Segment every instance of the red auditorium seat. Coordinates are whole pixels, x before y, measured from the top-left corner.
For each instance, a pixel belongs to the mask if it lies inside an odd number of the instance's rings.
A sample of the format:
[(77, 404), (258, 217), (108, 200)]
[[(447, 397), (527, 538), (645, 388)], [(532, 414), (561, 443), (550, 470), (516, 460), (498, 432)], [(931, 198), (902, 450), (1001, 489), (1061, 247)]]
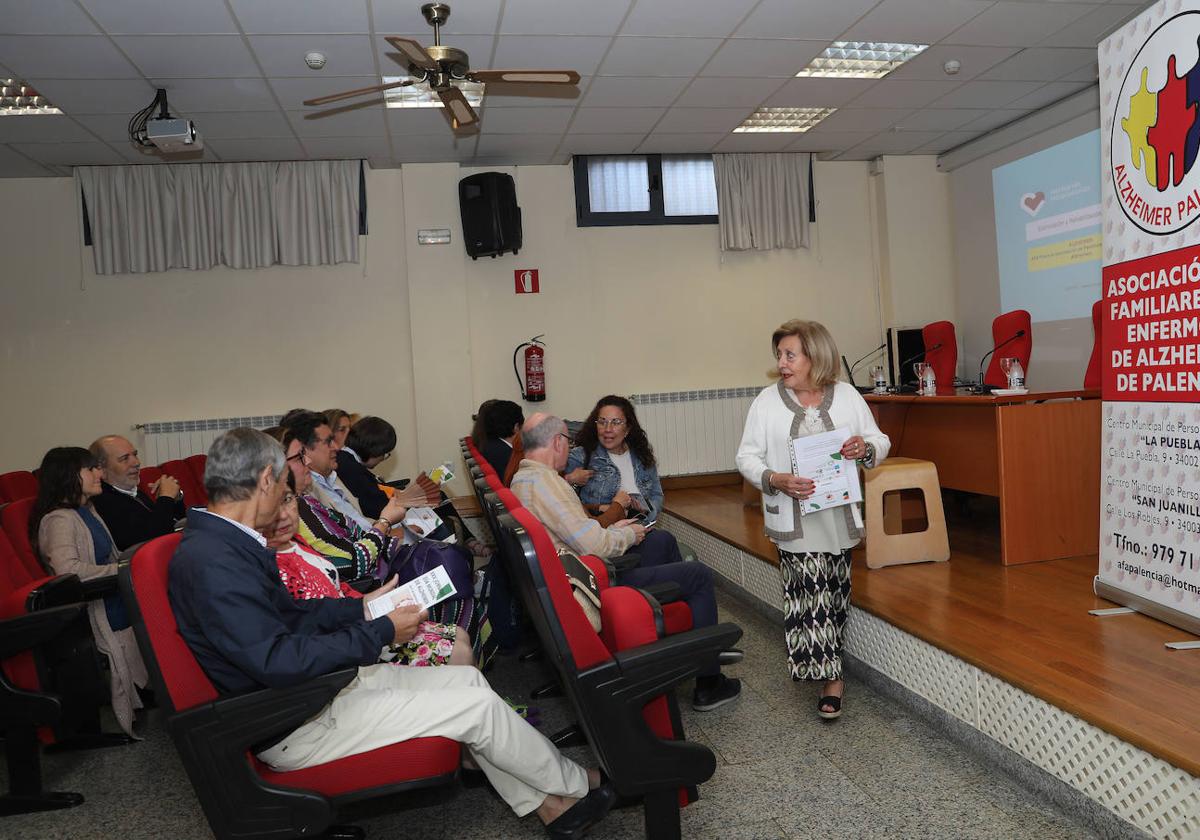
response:
[(939, 390), (952, 389), (957, 369), (957, 343), (954, 324), (949, 321), (938, 321), (927, 325), (921, 330), (925, 352), (924, 361), (933, 366), (934, 374)]
[(208, 502), (206, 490), (204, 488), (204, 475), (207, 457), (205, 454), (195, 454), (184, 459), (194, 480), (201, 494), (197, 497), (200, 501), (192, 503), (207, 507)]
[(616, 586), (603, 592), (601, 608), (604, 623), (621, 627), (622, 649), (613, 652), (594, 630), (572, 595), (562, 565), (545, 532), (528, 511), (518, 508), (500, 517), (500, 540), (524, 558), (537, 596), (530, 615), (546, 650), (554, 652), (548, 659), (557, 667), (564, 692), (573, 705), (581, 728), (619, 795), (644, 801), (647, 840), (680, 838), (679, 808), (696, 798), (696, 786), (712, 777), (717, 762), (709, 747), (685, 740), (675, 697), (675, 686), (720, 661), (721, 654), (741, 637), (741, 628), (728, 623), (663, 638), (657, 603), (640, 590)]
[(1092, 319), (1094, 331), (1094, 339), (1093, 348), (1085, 374), (1083, 386), (1086, 389), (1100, 389), (1102, 385), (1101, 369), (1102, 357), (1102, 334), (1103, 300), (1098, 300), (1092, 306)]
[(38, 480), (32, 472), (26, 471), (13, 471), (0, 475), (0, 504), (36, 496), (38, 492)]
[(1019, 359), (1025, 371), (1028, 380), (1032, 347), (1032, 330), (1030, 313), (1025, 310), (1014, 310), (995, 317), (992, 326), (993, 347), (1013, 337), (1019, 331), (1024, 330), (1024, 335), (1004, 345), (991, 356), (984, 379), (985, 384), (1000, 388), (1007, 388), (1007, 379), (1000, 365), (1000, 359), (1006, 357), (1015, 357)]
[(35, 499), (25, 498), (9, 503), (0, 510), (0, 525), (31, 579), (43, 577), (46, 573), (31, 542), (28, 530), (29, 521)]
[(181, 536), (173, 533), (145, 544), (121, 573), (121, 589), (132, 618), (139, 643), (178, 752), (216, 838), (253, 838), (318, 837), (331, 826), (340, 803), (444, 783), (456, 779), (460, 758), (460, 744), (444, 738), (415, 739), (293, 772), (275, 772), (252, 756), (251, 745), (290, 731), (322, 709), (355, 675), (355, 669), (341, 670), (292, 688), (266, 689), (228, 697), (220, 697), (179, 634), (167, 594), (167, 569)]
[(185, 460), (171, 460), (158, 465), (162, 472), (173, 477), (179, 482), (184, 494), (184, 502), (187, 507), (207, 506), (207, 497), (201, 484), (197, 482), (191, 468)]
[(163, 474), (162, 470), (157, 467), (151, 466), (141, 467), (139, 475), (139, 488), (149, 496), (154, 497), (155, 493), (152, 492), (151, 487)]

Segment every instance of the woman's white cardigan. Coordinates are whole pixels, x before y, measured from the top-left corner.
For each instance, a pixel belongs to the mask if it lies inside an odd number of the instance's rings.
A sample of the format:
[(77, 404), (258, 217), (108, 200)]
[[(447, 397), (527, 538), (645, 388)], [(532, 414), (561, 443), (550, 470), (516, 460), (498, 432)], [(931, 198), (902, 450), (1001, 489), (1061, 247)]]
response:
[(791, 391), (780, 382), (763, 390), (750, 406), (736, 460), (739, 471), (747, 480), (761, 488), (766, 535), (782, 549), (791, 552), (841, 552), (856, 545), (862, 537), (861, 519), (852, 504), (801, 515), (800, 502), (771, 487), (768, 480), (772, 472), (791, 474), (790, 440), (815, 432), (848, 429), (851, 435), (860, 435), (875, 448), (873, 467), (884, 461), (890, 449), (890, 439), (880, 431), (867, 403), (853, 386), (840, 382), (825, 390), (825, 397), (819, 406), (807, 409), (799, 405)]

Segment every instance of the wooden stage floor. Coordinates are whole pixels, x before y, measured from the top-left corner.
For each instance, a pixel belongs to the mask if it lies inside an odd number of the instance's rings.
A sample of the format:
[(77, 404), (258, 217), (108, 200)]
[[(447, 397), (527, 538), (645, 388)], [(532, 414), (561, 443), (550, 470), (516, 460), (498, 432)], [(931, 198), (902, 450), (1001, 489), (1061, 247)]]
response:
[[(1000, 565), (998, 521), (994, 510), (954, 518), (950, 525), (951, 561), (944, 563), (917, 564), (869, 570), (859, 549), (855, 551), (852, 584), (852, 603), (871, 614), (1192, 774), (1200, 776), (1200, 651), (1169, 651), (1163, 643), (1191, 638), (1187, 633), (1139, 614), (1099, 618), (1088, 615), (1088, 609), (1115, 606), (1094, 596), (1090, 587), (1098, 565), (1095, 556), (1004, 567)], [(773, 545), (763, 536), (761, 513), (742, 505), (739, 484), (666, 491), (665, 510), (722, 540), (777, 566)]]

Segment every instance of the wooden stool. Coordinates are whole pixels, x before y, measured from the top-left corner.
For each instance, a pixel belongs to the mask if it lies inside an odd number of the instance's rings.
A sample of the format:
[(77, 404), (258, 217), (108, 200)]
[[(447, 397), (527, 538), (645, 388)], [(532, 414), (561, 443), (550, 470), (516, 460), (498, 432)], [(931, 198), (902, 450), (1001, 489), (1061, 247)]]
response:
[[(947, 561), (950, 555), (946, 524), (936, 467), (933, 462), (900, 457), (886, 459), (878, 468), (865, 471), (864, 498), (867, 566), (871, 569), (900, 564)], [(921, 532), (889, 534), (885, 529), (885, 519), (899, 526), (902, 514), (899, 500), (885, 513), (884, 497), (888, 492), (916, 489), (923, 493), (927, 528)]]

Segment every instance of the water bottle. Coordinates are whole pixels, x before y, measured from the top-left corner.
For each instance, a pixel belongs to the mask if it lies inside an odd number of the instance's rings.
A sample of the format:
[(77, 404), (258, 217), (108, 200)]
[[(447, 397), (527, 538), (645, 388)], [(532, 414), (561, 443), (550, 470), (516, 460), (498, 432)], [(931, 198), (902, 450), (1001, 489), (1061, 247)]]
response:
[(1025, 373), (1019, 360), (1014, 359), (1009, 372), (1009, 389), (1025, 389)]
[(876, 365), (871, 370), (873, 378), (874, 389), (874, 393), (879, 394), (885, 394), (887, 391), (887, 383), (884, 368), (880, 365)]

